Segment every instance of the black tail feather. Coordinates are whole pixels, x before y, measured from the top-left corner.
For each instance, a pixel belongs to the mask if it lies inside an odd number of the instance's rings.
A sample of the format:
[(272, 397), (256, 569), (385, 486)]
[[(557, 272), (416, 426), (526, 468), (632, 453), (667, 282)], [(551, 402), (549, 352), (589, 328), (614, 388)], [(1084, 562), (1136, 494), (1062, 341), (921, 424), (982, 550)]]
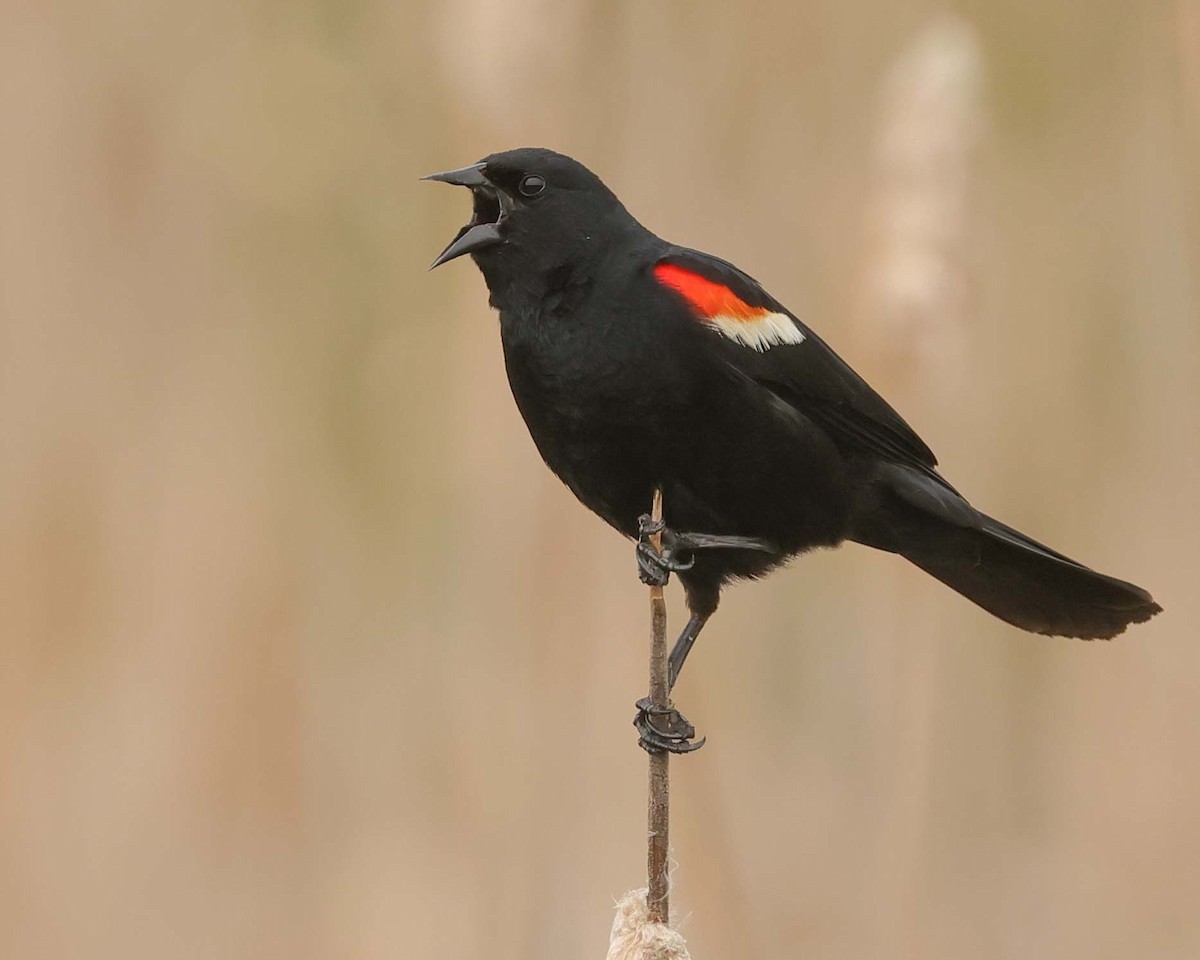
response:
[(871, 520), (872, 535), (855, 539), (897, 552), (951, 588), (1008, 623), (1036, 633), (1088, 639), (1109, 639), (1121, 633), (1131, 624), (1145, 622), (1162, 609), (1142, 587), (1096, 572), (970, 507), (963, 499), (948, 496), (945, 490), (925, 487), (924, 478), (909, 476), (891, 485), (881, 509)]
[(993, 614), (1011, 624), (1036, 633), (1091, 639), (1109, 639), (1123, 632), (1129, 624), (1144, 622), (1162, 610), (1144, 588), (1094, 571), (1051, 550), (1000, 523), (982, 515), (983, 523), (977, 530), (959, 529), (938, 546), (916, 545), (903, 553), (910, 561)]

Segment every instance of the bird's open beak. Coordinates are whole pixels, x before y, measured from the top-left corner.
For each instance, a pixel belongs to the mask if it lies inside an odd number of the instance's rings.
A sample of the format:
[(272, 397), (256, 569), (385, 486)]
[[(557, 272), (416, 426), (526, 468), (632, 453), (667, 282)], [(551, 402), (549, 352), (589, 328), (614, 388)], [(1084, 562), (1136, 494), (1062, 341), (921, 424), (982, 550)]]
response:
[(469, 187), (474, 193), (474, 212), (471, 220), (456, 236), (431, 265), (431, 269), (465, 254), (471, 253), (504, 242), (499, 229), (514, 205), (512, 199), (488, 180), (484, 172), (486, 164), (478, 163), (461, 169), (429, 175), (421, 179)]

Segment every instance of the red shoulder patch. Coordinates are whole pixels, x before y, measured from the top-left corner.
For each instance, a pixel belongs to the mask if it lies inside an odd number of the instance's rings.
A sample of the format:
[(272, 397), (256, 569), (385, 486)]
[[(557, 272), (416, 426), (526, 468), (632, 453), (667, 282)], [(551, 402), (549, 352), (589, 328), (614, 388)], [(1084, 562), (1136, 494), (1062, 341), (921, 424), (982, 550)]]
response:
[(753, 322), (769, 315), (770, 311), (764, 308), (749, 305), (723, 284), (712, 281), (701, 275), (674, 264), (662, 263), (654, 267), (654, 275), (660, 283), (675, 290), (684, 297), (701, 318), (709, 320), (719, 317), (742, 322)]
[(724, 337), (760, 352), (785, 344), (801, 344), (806, 339), (803, 330), (788, 314), (750, 305), (722, 283), (713, 281), (700, 274), (674, 264), (660, 263), (654, 267), (655, 278), (663, 285), (674, 290), (684, 298), (700, 321)]

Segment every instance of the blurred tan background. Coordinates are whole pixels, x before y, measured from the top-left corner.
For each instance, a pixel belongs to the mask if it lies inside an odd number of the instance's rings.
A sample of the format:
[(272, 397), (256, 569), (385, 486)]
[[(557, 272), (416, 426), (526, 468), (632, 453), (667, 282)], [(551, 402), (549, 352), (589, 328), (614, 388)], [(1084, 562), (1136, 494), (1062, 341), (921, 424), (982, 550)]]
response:
[(469, 262), (424, 269), (469, 214), (466, 194), (416, 179), (514, 145), (552, 145), (593, 166), (652, 230), (738, 261), (816, 328), (908, 417), (938, 453), (948, 476), (980, 506), (1092, 565), (1151, 587), (1167, 613), (1110, 645), (1037, 638), (1003, 626), (900, 560), (855, 547), (802, 559), (770, 581), (733, 590), (699, 644), (676, 696), (711, 743), (675, 766), (675, 904), (695, 958), (1192, 958), (1200, 952), (1200, 2), (776, 2), (210, 2), (15, 2), (0, 8), (0, 957), (584, 959), (604, 955), (613, 898), (644, 881), (644, 759), (628, 721), (645, 684), (647, 610), (629, 546), (583, 510), (542, 466), (510, 399), (484, 284)]

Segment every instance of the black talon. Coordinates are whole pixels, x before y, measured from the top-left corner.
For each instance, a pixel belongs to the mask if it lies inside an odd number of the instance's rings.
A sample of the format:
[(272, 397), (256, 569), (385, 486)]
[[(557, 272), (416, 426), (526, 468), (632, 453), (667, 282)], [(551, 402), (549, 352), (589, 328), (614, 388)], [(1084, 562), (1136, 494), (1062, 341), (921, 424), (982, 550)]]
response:
[(639, 541), (636, 546), (636, 555), (640, 580), (646, 584), (660, 587), (665, 586), (669, 578), (669, 570), (665, 565), (662, 555), (657, 552), (649, 542)]
[(661, 520), (654, 520), (650, 514), (643, 514), (638, 517), (639, 540), (646, 539), (651, 535), (665, 530), (665, 523)]
[(695, 728), (674, 706), (658, 707), (647, 698), (641, 698), (635, 705), (638, 711), (632, 723), (639, 732), (639, 745), (648, 752), (666, 752), (680, 754), (693, 752), (704, 745), (706, 738), (695, 741)]
[[(705, 547), (718, 545), (704, 542), (703, 535), (678, 535), (666, 527), (662, 521), (656, 521), (646, 514), (639, 516), (638, 527), (639, 531), (636, 552), (640, 580), (644, 583), (656, 586), (666, 586), (670, 573), (690, 570), (696, 562), (690, 552), (696, 547)], [(662, 533), (663, 546), (661, 550), (655, 548), (649, 537)]]

